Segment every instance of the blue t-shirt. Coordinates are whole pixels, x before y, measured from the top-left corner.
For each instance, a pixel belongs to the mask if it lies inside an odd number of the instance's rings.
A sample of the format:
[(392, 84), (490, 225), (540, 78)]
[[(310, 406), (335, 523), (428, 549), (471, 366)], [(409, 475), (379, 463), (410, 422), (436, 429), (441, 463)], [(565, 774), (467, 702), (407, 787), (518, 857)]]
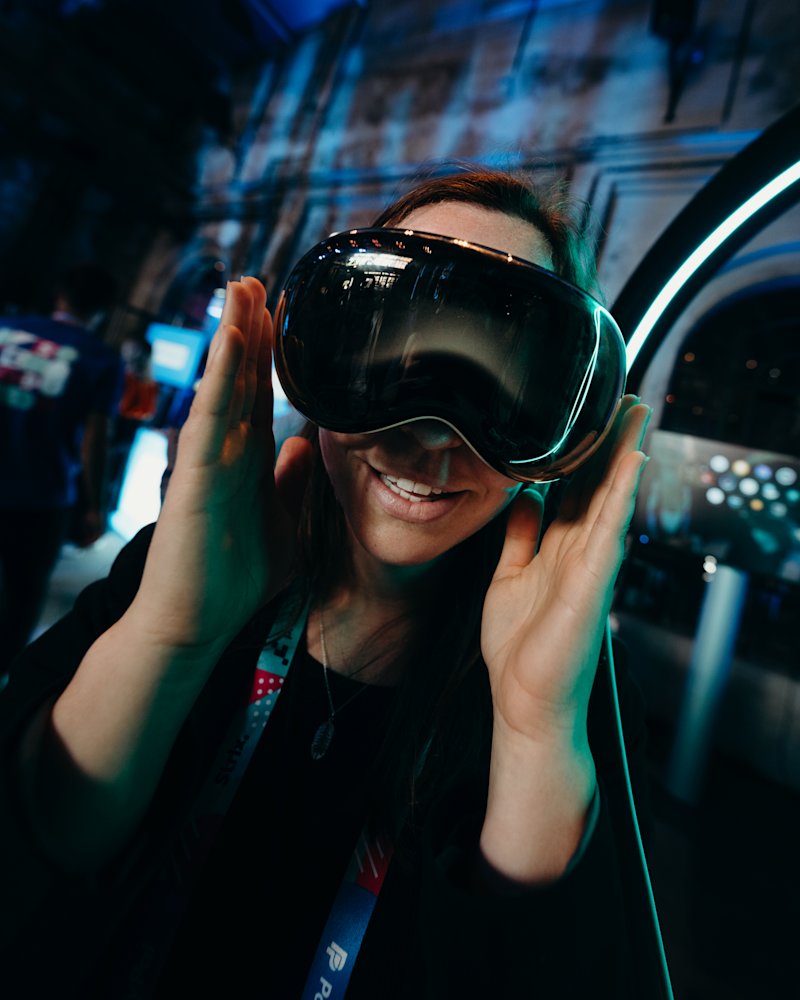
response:
[(122, 392), (124, 366), (119, 355), (85, 328), (43, 316), (0, 317), (0, 508), (53, 509), (74, 505), (81, 466), (80, 447), (87, 418), (91, 413), (114, 415)]

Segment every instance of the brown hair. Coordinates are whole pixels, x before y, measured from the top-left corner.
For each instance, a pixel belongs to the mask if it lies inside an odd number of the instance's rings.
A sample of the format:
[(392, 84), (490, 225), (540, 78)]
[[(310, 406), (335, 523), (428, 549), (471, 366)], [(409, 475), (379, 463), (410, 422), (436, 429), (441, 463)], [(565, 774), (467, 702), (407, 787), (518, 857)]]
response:
[(427, 178), (415, 184), (409, 191), (392, 202), (372, 224), (377, 227), (394, 228), (413, 211), (424, 206), (449, 201), (466, 202), (516, 217), (536, 228), (545, 236), (551, 250), (554, 273), (587, 291), (592, 291), (595, 285), (594, 259), (582, 235), (577, 214), (578, 203), (567, 196), (563, 180), (556, 180), (546, 185), (535, 182), (527, 172), (514, 173), (465, 164), (461, 164), (457, 173)]
[[(417, 809), (469, 777), (486, 783), (492, 720), (487, 671), (480, 652), (480, 630), (483, 602), (503, 544), (507, 515), (505, 511), (442, 557), (435, 566), (437, 601), (418, 600), (405, 621), (411, 625), (410, 636), (396, 649), (396, 660), (404, 665), (403, 677), (381, 754), (376, 762), (373, 788), (381, 792), (372, 804), (374, 822), (394, 837)], [(576, 224), (569, 216), (561, 188), (540, 189), (528, 179), (500, 171), (480, 169), (425, 180), (387, 207), (375, 221), (376, 226), (394, 227), (414, 209), (431, 203), (455, 200), (479, 205), (519, 217), (541, 231), (550, 242), (556, 274), (584, 287), (591, 282), (592, 268), (587, 266)], [(302, 434), (313, 443), (313, 464), (301, 519), (297, 578), (302, 588), (301, 601), (323, 602), (352, 572), (344, 514), (336, 499), (322, 460), (316, 426), (308, 422)], [(376, 648), (391, 642), (392, 627), (373, 639)]]

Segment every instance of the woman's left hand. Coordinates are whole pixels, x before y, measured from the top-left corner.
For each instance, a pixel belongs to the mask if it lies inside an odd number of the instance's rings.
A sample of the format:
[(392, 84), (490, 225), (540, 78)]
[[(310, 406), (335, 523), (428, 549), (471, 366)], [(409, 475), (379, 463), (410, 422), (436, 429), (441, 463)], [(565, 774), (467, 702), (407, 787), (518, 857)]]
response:
[(504, 547), (485, 600), (482, 622), (482, 651), (489, 670), (495, 721), (516, 738), (528, 738), (538, 743), (574, 727), (585, 716), (615, 582), (624, 552), (624, 540), (633, 511), (640, 473), (647, 459), (640, 449), (651, 410), (634, 396), (625, 396), (602, 449), (572, 478), (558, 513), (539, 541), (543, 509), (542, 497), (531, 489), (520, 492), (510, 513)]
[(521, 491), (510, 512), (504, 546), (484, 603), (480, 644), (488, 669), (493, 702), (493, 738), (487, 809), (481, 836), (481, 850), (492, 872), (516, 885), (534, 884), (559, 878), (577, 848), (596, 786), (594, 764), (588, 742), (587, 711), (615, 582), (624, 552), (624, 540), (633, 511), (640, 474), (646, 460), (640, 449), (651, 410), (632, 396), (625, 396), (604, 445), (569, 483), (557, 515), (539, 541), (543, 510), (542, 496), (532, 490)]

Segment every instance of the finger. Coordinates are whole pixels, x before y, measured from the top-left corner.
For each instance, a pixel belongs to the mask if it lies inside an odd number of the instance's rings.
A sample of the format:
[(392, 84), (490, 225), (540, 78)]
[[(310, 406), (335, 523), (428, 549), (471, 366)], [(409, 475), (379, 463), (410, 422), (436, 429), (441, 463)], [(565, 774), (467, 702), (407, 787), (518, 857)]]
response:
[(236, 317), (239, 307), (236, 302), (241, 298), (242, 290), (237, 281), (227, 281), (224, 302), (219, 325), (210, 343), (206, 363), (206, 371), (209, 367), (219, 348), (221, 342), (224, 337), (223, 328), (232, 325), (240, 325)]
[(536, 554), (543, 517), (544, 500), (541, 494), (533, 489), (523, 489), (514, 500), (508, 518), (504, 543), (494, 576), (496, 579), (515, 574), (530, 564)]
[(247, 281), (243, 280), (235, 283), (237, 294), (233, 302), (230, 323), (241, 331), (244, 339), (245, 348), (237, 374), (230, 406), (228, 424), (229, 428), (237, 428), (243, 418), (244, 407), (246, 394), (246, 361), (249, 341), (253, 324), (254, 291)]
[(257, 362), (257, 377), (256, 394), (253, 404), (251, 422), (254, 427), (261, 427), (272, 426), (274, 406), (272, 376), (273, 342), (273, 323), (269, 312), (265, 308), (262, 317), (262, 332), (259, 344), (259, 350)]
[[(584, 512), (594, 490), (597, 478), (596, 471), (598, 465), (605, 468), (610, 443), (614, 438), (626, 412), (636, 403), (637, 397), (625, 395), (619, 401), (615, 412), (605, 431), (599, 447), (586, 463), (572, 475), (563, 488), (563, 494), (558, 510), (559, 519), (572, 521), (576, 519)], [(587, 490), (587, 485), (591, 480), (591, 485)], [(591, 469), (591, 479), (589, 474)]]
[(287, 438), (282, 447), (275, 466), (275, 478), (276, 492), (284, 508), (297, 520), (310, 474), (313, 450), (310, 440), (297, 436), (292, 436)]
[(652, 411), (646, 404), (637, 402), (622, 412), (618, 423), (610, 439), (604, 463), (598, 462), (595, 471), (601, 486), (609, 487), (614, 478), (619, 462), (631, 452), (640, 450)]
[(596, 490), (589, 503), (589, 517), (597, 516), (605, 501), (605, 499), (615, 480), (620, 463), (632, 452), (640, 452), (652, 411), (650, 407), (643, 404), (637, 404), (626, 412), (608, 458), (605, 470)]
[(652, 411), (647, 405), (640, 403), (637, 396), (627, 395), (621, 399), (615, 418), (600, 448), (574, 477), (567, 490), (558, 515), (567, 520), (573, 520), (586, 515), (593, 517), (603, 502), (615, 474), (617, 464), (624, 455), (641, 447), (647, 423)]
[(247, 420), (251, 418), (254, 402), (257, 394), (259, 357), (263, 328), (262, 320), (266, 301), (266, 291), (263, 284), (256, 278), (247, 276), (241, 280), (251, 292), (252, 300), (252, 306), (249, 325), (246, 334), (247, 347), (244, 363), (244, 395), (240, 419)]
[(588, 539), (586, 549), (587, 564), (593, 572), (613, 583), (624, 553), (624, 542), (634, 511), (640, 480), (648, 460), (641, 451), (635, 451), (627, 454), (620, 460)]
[(632, 396), (632, 402), (626, 407), (620, 409), (620, 416), (618, 428), (609, 441), (608, 465), (612, 466), (614, 461), (629, 451), (641, 448), (649, 421), (652, 414), (652, 408)]
[(214, 355), (210, 358), (195, 395), (188, 419), (181, 431), (181, 442), (188, 438), (197, 461), (203, 463), (215, 461), (219, 456), (229, 424), (230, 414), (245, 348), (243, 335), (237, 327), (221, 325), (216, 334), (217, 344)]

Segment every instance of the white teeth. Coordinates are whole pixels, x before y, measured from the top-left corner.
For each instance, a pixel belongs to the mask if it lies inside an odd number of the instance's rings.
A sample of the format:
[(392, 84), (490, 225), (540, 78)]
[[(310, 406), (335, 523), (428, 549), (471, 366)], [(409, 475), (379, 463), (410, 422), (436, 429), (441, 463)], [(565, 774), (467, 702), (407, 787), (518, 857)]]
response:
[[(436, 489), (424, 483), (411, 481), (411, 480), (401, 478), (394, 480), (399, 488), (408, 492), (412, 492), (422, 496), (429, 496), (432, 492), (436, 494), (441, 494), (441, 489)], [(387, 477), (391, 479), (393, 477)]]
[(413, 502), (418, 502), (432, 494), (437, 495), (441, 495), (443, 491), (439, 488), (434, 488), (427, 484), (413, 481), (408, 479), (392, 477), (386, 474), (380, 474), (380, 477), (385, 484), (396, 493)]

